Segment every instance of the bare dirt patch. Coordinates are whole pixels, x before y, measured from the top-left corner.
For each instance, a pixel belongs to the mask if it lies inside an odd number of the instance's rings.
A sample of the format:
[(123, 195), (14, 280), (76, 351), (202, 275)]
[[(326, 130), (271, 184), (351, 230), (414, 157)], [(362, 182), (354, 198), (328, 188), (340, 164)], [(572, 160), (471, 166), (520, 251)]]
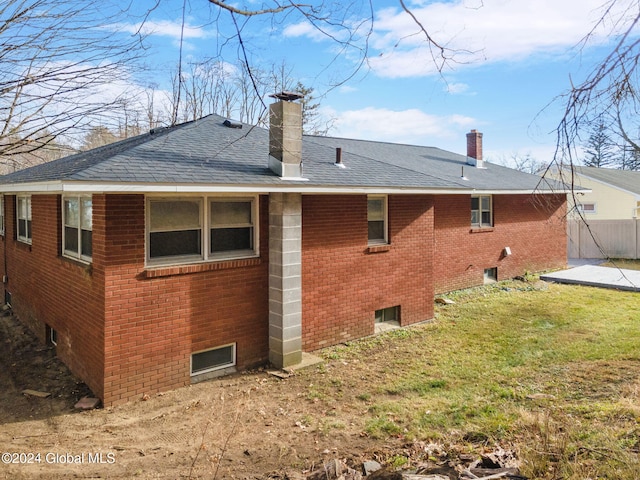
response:
[[(263, 371), (255, 371), (214, 380), (132, 402), (124, 406), (80, 412), (72, 408), (78, 399), (90, 393), (55, 356), (54, 350), (41, 345), (15, 317), (8, 315), (0, 318), (0, 364), (0, 443), (3, 453), (34, 455), (18, 457), (18, 463), (0, 464), (0, 478), (144, 478), (284, 478), (287, 472), (311, 470), (328, 458), (343, 458), (354, 464), (370, 458), (384, 461), (397, 449), (403, 450), (402, 440), (389, 444), (369, 438), (364, 434), (363, 418), (368, 406), (358, 398), (359, 382), (366, 383), (369, 376), (375, 375), (369, 363), (363, 362), (356, 367), (362, 369), (361, 379), (345, 386), (339, 378), (331, 379), (333, 366), (325, 364), (282, 380)], [(52, 393), (48, 398), (29, 397), (21, 393), (25, 388)], [(317, 388), (313, 381), (318, 378), (323, 379), (323, 388)]]

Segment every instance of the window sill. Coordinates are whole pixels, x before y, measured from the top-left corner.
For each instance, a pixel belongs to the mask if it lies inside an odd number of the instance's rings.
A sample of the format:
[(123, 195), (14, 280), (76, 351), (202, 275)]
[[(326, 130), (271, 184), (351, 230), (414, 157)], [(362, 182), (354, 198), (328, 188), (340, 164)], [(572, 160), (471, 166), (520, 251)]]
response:
[(23, 240), (19, 239), (17, 239), (16, 242), (17, 247), (25, 250), (32, 251), (32, 243), (29, 242), (29, 243)]
[(82, 259), (82, 260), (76, 257), (69, 256), (64, 254), (62, 254), (59, 258), (69, 263), (85, 269), (87, 272), (92, 273), (92, 262)]
[(386, 252), (390, 250), (392, 245), (388, 244), (381, 244), (379, 245), (369, 245), (367, 249), (367, 253), (375, 253)]
[(220, 261), (196, 264), (180, 265), (152, 267), (147, 267), (143, 272), (142, 277), (147, 279), (204, 272), (260, 265), (262, 261), (260, 257)]
[(492, 232), (494, 231), (494, 227), (479, 227), (475, 226), (471, 228), (470, 233), (485, 233)]

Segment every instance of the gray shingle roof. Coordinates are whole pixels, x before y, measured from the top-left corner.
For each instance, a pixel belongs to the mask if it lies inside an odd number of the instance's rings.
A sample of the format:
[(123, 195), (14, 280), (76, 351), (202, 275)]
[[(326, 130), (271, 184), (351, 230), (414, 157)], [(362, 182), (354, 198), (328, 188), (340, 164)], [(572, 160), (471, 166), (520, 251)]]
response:
[[(0, 191), (3, 185), (34, 184), (45, 182), (117, 183), (130, 184), (255, 185), (264, 187), (290, 185), (292, 181), (281, 179), (268, 168), (268, 129), (245, 125), (242, 129), (223, 126), (225, 118), (215, 115), (210, 115), (199, 120), (159, 130), (10, 174), (0, 178)], [(542, 189), (539, 177), (496, 165), (486, 163), (487, 169), (478, 169), (466, 164), (467, 157), (432, 147), (406, 145), (330, 137), (303, 136), (303, 148), (304, 182), (294, 182), (303, 191), (311, 187), (413, 188), (417, 189), (480, 190), (520, 191)], [(334, 166), (336, 147), (342, 148), (343, 170)]]
[(605, 168), (587, 167), (580, 166), (575, 168), (577, 173), (586, 177), (603, 182), (628, 191), (640, 196), (640, 171), (621, 170)]

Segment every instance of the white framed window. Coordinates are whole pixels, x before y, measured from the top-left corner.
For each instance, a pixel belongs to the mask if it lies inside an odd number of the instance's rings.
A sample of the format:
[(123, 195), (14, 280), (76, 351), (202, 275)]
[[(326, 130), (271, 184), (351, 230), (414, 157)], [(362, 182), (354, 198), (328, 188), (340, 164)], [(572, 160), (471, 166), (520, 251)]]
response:
[(191, 363), (190, 372), (191, 376), (198, 375), (213, 371), (235, 366), (236, 364), (236, 344), (234, 343), (214, 348), (192, 353), (191, 356)]
[(214, 198), (209, 200), (209, 214), (210, 218), (209, 227), (209, 252), (212, 257), (224, 257), (230, 254), (244, 256), (253, 255), (255, 238), (254, 232), (255, 216), (255, 203), (253, 199), (239, 198)]
[(578, 203), (577, 206), (578, 210), (585, 214), (593, 214), (597, 213), (596, 207), (596, 203)]
[(149, 197), (147, 203), (147, 262), (152, 265), (188, 263), (214, 260), (253, 257), (258, 255), (257, 240), (258, 231), (257, 224), (258, 213), (257, 208), (257, 195), (247, 197), (201, 197), (159, 198)]
[(78, 260), (90, 262), (92, 258), (92, 198), (89, 196), (65, 196), (63, 199), (63, 206), (62, 210), (63, 216), (63, 255)]
[(198, 198), (173, 198), (171, 199), (150, 199), (148, 203), (148, 233), (147, 240), (148, 260), (159, 262), (170, 260), (177, 263), (203, 259), (202, 242), (202, 200)]
[(32, 223), (31, 200), (31, 196), (18, 196), (16, 208), (17, 208), (17, 237), (18, 241), (31, 244), (32, 240)]
[(368, 243), (371, 245), (388, 243), (388, 229), (387, 225), (388, 221), (387, 208), (387, 203), (388, 197), (385, 195), (369, 195), (368, 198), (367, 208), (368, 228)]
[(493, 226), (492, 201), (492, 196), (490, 195), (471, 196), (471, 225), (474, 227), (489, 227)]
[(5, 233), (5, 213), (4, 208), (5, 204), (4, 199), (4, 195), (0, 195), (0, 235), (4, 235)]

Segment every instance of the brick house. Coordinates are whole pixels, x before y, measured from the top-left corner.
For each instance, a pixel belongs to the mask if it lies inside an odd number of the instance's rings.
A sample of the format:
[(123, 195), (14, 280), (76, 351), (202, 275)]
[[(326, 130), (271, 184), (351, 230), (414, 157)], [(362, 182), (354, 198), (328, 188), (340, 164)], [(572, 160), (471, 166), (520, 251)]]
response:
[(286, 97), (272, 104), (270, 130), (243, 125), (212, 115), (0, 177), (2, 229), (0, 258), (5, 298), (19, 317), (43, 340), (56, 345), (57, 354), (107, 406), (267, 362), (281, 368), (297, 364), (305, 352), (375, 333), (376, 325), (395, 324), (403, 326), (433, 318), (434, 295), (532, 271), (561, 267), (566, 265), (566, 193), (538, 183), (540, 178), (482, 161), (482, 135), (474, 130), (467, 135), (467, 156), (427, 147), (302, 135), (299, 104)]

